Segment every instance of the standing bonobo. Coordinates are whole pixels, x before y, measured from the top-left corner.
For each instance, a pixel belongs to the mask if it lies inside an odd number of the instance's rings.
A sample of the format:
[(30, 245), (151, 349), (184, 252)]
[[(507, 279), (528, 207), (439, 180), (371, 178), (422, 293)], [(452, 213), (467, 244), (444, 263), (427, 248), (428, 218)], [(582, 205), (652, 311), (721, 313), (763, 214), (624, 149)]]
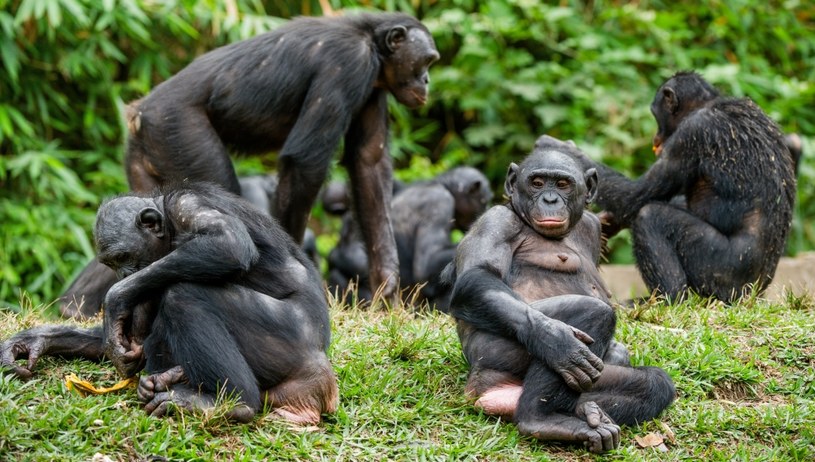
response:
[(630, 367), (626, 348), (613, 340), (616, 318), (597, 267), (601, 249), (599, 218), (584, 209), (597, 193), (597, 177), (593, 168), (584, 172), (572, 157), (578, 151), (574, 145), (543, 136), (537, 142), (534, 150), (520, 165), (510, 164), (504, 190), (510, 203), (490, 208), (459, 243), (454, 262), (448, 271), (454, 282), (451, 310), (470, 369), (466, 392), (477, 400), (475, 405), (487, 413), (514, 419), (522, 433), (544, 440), (582, 443), (594, 453), (616, 448), (621, 440), (618, 424), (634, 424), (656, 417), (676, 396), (671, 378), (657, 367)]
[[(23, 331), (0, 345), (0, 365), (13, 369), (16, 374), (27, 378), (41, 355), (75, 356), (96, 359), (107, 356), (123, 376), (131, 376), (144, 367), (148, 375), (141, 377), (138, 394), (149, 414), (164, 415), (170, 403), (187, 408), (210, 408), (219, 392), (238, 399), (239, 403), (228, 415), (237, 421), (248, 421), (266, 404), (280, 417), (294, 423), (315, 424), (323, 413), (334, 412), (338, 403), (337, 381), (325, 352), (330, 340), (328, 308), (319, 275), (298, 245), (269, 217), (244, 200), (216, 187), (197, 183), (153, 197), (122, 196), (103, 203), (98, 213), (95, 234), (99, 261), (111, 268), (121, 278), (106, 294), (103, 326), (89, 329), (67, 326), (42, 326)], [(28, 358), (27, 367), (15, 365), (17, 359)]]
[[(313, 204), (326, 177), (335, 151), (344, 142), (342, 162), (347, 168), (352, 186), (355, 209), (367, 211), (358, 215), (368, 254), (372, 286), (383, 286), (383, 295), (392, 296), (397, 284), (398, 262), (388, 205), (391, 198), (392, 167), (388, 149), (388, 92), (410, 109), (424, 105), (428, 96), (428, 67), (440, 58), (428, 29), (416, 19), (400, 12), (316, 18), (297, 18), (271, 32), (214, 50), (200, 57), (129, 107), (129, 134), (125, 161), (128, 180), (132, 191), (145, 192), (182, 180), (214, 182), (237, 194), (241, 190), (227, 150), (256, 153), (278, 150), (278, 183), (274, 213), (285, 230), (300, 243)], [(89, 280), (72, 288), (63, 300), (65, 315), (83, 315), (97, 311), (99, 300), (82, 290)], [(70, 302), (84, 300), (88, 307), (76, 309)]]
[(585, 167), (597, 168), (599, 176), (599, 192), (597, 202), (604, 210), (604, 234), (613, 234), (617, 229), (631, 227), (634, 252), (638, 267), (648, 288), (672, 298), (681, 298), (689, 288), (702, 296), (711, 296), (729, 302), (750, 292), (752, 283), (760, 294), (771, 282), (790, 230), (796, 186), (794, 161), (778, 126), (749, 99), (724, 98), (699, 75), (692, 72), (679, 72), (664, 83), (658, 90), (650, 107), (659, 127), (654, 139), (654, 151), (660, 158), (641, 178), (632, 181), (611, 168), (582, 157)]

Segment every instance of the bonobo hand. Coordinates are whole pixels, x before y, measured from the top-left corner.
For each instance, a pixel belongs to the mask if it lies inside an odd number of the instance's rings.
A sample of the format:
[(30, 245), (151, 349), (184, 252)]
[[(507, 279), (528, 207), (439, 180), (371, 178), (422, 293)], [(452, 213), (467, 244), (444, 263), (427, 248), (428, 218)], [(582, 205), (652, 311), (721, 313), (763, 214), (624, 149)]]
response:
[(106, 296), (103, 319), (104, 339), (104, 349), (105, 355), (111, 362), (119, 373), (125, 378), (132, 377), (144, 366), (144, 358), (142, 352), (142, 344), (130, 341), (125, 330), (125, 326), (132, 316), (131, 304), (128, 299), (126, 280), (122, 280), (111, 287)]
[[(31, 329), (19, 333), (4, 342), (0, 343), (0, 368), (11, 370), (12, 373), (23, 379), (28, 379), (32, 377), (34, 369), (39, 357), (46, 348), (46, 337), (34, 334), (37, 329)], [(27, 357), (27, 362), (26, 366), (20, 366), (16, 361)]]
[(560, 374), (568, 386), (577, 391), (584, 392), (590, 390), (594, 382), (599, 379), (603, 366), (602, 360), (591, 352), (585, 345), (593, 343), (593, 339), (586, 333), (563, 322), (553, 319), (549, 319), (541, 335), (541, 341), (544, 350), (542, 360), (546, 362), (548, 366)]
[(601, 224), (601, 232), (604, 238), (608, 239), (614, 236), (620, 232), (623, 228), (621, 224), (616, 219), (614, 214), (608, 211), (600, 211), (597, 215), (600, 220)]

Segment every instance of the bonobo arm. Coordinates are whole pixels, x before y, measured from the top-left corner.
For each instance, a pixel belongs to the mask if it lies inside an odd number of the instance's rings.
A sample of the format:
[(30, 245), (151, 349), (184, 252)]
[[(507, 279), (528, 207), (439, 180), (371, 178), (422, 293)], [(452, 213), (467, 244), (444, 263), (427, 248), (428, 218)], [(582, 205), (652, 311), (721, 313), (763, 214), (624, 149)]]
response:
[(497, 206), (487, 211), (459, 244), (455, 262), (456, 279), (454, 285), (451, 306), (453, 316), (470, 324), (479, 329), (514, 339), (526, 347), (531, 354), (559, 373), (570, 387), (579, 391), (588, 390), (599, 377), (604, 363), (584, 345), (593, 341), (587, 334), (560, 321), (548, 317), (531, 307), (513, 292), (507, 281), (510, 274), (515, 245), (523, 238), (521, 233), (530, 232), (523, 223), (507, 206)]
[[(32, 376), (38, 359), (42, 356), (78, 357), (96, 361), (103, 357), (103, 346), (102, 327), (82, 328), (74, 326), (60, 325), (44, 325), (21, 331), (0, 344), (0, 368), (11, 370), (14, 374), (21, 378), (26, 379)], [(20, 366), (15, 362), (21, 359), (27, 359), (26, 366)]]
[(667, 201), (677, 195), (682, 193), (683, 186), (689, 175), (693, 175), (695, 167), (679, 159), (681, 153), (670, 155), (677, 152), (677, 147), (670, 151), (666, 145), (662, 155), (643, 176), (635, 180), (631, 180), (607, 165), (594, 161), (578, 150), (572, 150), (567, 153), (579, 160), (584, 169), (595, 168), (598, 173), (598, 193), (595, 203), (603, 209), (611, 213), (613, 220), (613, 225), (622, 228), (628, 228), (641, 208), (651, 201)]

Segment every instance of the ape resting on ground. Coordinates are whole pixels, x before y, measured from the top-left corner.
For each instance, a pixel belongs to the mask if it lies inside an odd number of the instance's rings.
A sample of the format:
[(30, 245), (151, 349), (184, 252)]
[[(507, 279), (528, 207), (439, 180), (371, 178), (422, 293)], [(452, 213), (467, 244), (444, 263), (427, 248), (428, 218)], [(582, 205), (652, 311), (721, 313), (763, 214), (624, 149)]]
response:
[(475, 405), (487, 413), (514, 419), (521, 433), (541, 439), (581, 443), (594, 452), (608, 451), (620, 445), (619, 424), (634, 424), (656, 417), (676, 396), (671, 378), (657, 367), (631, 367), (625, 347), (613, 341), (616, 317), (597, 267), (600, 254), (600, 223), (597, 217), (583, 208), (595, 197), (597, 178), (593, 168), (584, 172), (572, 157), (579, 151), (573, 145), (545, 136), (537, 141), (534, 151), (519, 165), (511, 164), (504, 189), (511, 202), (490, 208), (474, 225), (459, 244), (453, 264), (445, 271), (454, 281), (450, 312), (457, 321), (458, 332), (470, 369), (466, 392), (477, 400)]
[[(440, 58), (429, 31), (417, 19), (397, 12), (316, 18), (297, 18), (269, 33), (213, 50), (197, 59), (128, 108), (129, 134), (125, 163), (131, 190), (145, 193), (181, 180), (214, 182), (237, 194), (241, 191), (227, 150), (256, 153), (279, 150), (278, 185), (274, 215), (298, 243), (302, 240), (310, 211), (329, 169), (334, 153), (344, 140), (343, 161), (351, 179), (355, 209), (367, 211), (357, 217), (363, 232), (373, 286), (384, 284), (383, 295), (392, 296), (397, 285), (398, 261), (389, 212), (392, 170), (388, 149), (388, 123), (387, 94), (392, 93), (397, 101), (413, 109), (426, 103), (429, 66)], [(84, 279), (75, 284), (61, 301), (65, 316), (84, 316), (97, 311), (100, 302), (83, 291), (96, 282)], [(71, 305), (75, 299), (89, 307)], [(99, 273), (90, 271), (82, 275), (88, 277)]]
[[(144, 367), (148, 374), (141, 378), (138, 391), (148, 413), (162, 416), (170, 403), (187, 408), (206, 408), (212, 406), (219, 390), (240, 400), (229, 416), (245, 423), (266, 404), (281, 418), (297, 423), (318, 423), (321, 414), (333, 412), (339, 403), (336, 379), (326, 354), (330, 339), (328, 308), (318, 273), (297, 244), (275, 222), (243, 200), (219, 188), (198, 184), (153, 197), (122, 196), (103, 203), (98, 213), (95, 235), (99, 259), (121, 278), (106, 294), (103, 326), (87, 329), (69, 326), (47, 325), (22, 331), (0, 345), (0, 365), (28, 378), (41, 355), (77, 356), (92, 359), (109, 358), (123, 376), (130, 377)], [(27, 366), (17, 365), (15, 360), (28, 358)]]
[[(424, 300), (445, 311), (449, 301), (449, 291), (440, 285), (439, 276), (443, 268), (453, 259), (455, 248), (450, 235), (453, 228), (466, 231), (480, 214), (484, 212), (493, 196), (488, 179), (479, 171), (471, 167), (457, 167), (429, 181), (417, 182), (401, 188), (395, 193), (391, 206), (391, 212), (400, 265), (400, 285), (405, 296), (411, 296), (410, 288), (424, 284), (419, 294), (419, 301)], [(352, 219), (344, 219), (339, 242), (329, 255), (329, 290), (343, 294), (351, 281), (358, 281), (358, 297), (363, 300), (372, 300), (372, 287), (368, 284), (367, 255), (362, 245), (357, 223)], [(328, 209), (334, 202), (323, 200)]]
[(760, 293), (768, 286), (773, 277), (790, 229), (796, 188), (793, 160), (782, 133), (775, 123), (750, 100), (723, 97), (697, 73), (681, 71), (664, 83), (657, 92), (650, 109), (659, 125), (653, 147), (660, 159), (638, 180), (629, 180), (609, 167), (581, 157), (584, 168), (597, 168), (599, 176), (598, 205), (604, 209), (604, 234), (612, 234), (621, 228), (631, 227), (637, 265), (648, 288), (672, 298), (682, 297), (687, 289), (728, 302), (750, 292), (752, 283)]

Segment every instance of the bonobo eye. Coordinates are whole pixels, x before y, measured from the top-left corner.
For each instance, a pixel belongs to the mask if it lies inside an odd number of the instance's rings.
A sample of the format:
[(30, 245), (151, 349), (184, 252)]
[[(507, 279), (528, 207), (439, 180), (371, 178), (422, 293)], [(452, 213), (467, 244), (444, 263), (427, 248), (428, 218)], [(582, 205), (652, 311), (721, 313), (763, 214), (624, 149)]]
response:
[(564, 179), (561, 179), (556, 182), (556, 187), (559, 189), (565, 189), (569, 188), (571, 184), (568, 180)]
[(539, 189), (543, 188), (545, 185), (545, 181), (541, 178), (536, 177), (532, 179), (530, 183), (534, 188)]

